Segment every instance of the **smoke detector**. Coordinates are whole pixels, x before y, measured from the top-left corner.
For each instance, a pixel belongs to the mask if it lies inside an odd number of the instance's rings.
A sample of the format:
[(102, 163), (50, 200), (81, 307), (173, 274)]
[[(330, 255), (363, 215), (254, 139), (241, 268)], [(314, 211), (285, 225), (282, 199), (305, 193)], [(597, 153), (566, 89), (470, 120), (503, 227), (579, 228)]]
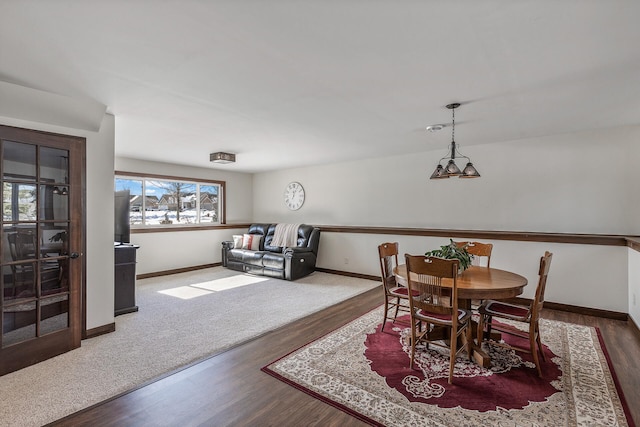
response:
[(430, 125), (426, 127), (426, 130), (430, 132), (436, 132), (441, 130), (446, 126), (443, 124), (433, 124), (435, 125)]

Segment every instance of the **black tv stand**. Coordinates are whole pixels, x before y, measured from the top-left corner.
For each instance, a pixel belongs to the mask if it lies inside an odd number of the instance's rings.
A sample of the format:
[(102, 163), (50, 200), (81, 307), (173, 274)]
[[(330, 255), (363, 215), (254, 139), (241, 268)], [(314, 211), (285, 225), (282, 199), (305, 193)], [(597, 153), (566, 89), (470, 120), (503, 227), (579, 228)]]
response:
[(136, 256), (136, 251), (140, 246), (124, 243), (124, 244), (114, 244), (115, 254), (115, 302), (114, 306), (115, 316), (138, 311), (138, 307), (135, 300)]

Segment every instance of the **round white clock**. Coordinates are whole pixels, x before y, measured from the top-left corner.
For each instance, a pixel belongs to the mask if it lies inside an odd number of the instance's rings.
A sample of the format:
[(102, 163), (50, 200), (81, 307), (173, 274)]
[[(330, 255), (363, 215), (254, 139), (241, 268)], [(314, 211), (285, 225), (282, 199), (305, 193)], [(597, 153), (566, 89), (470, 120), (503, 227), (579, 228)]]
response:
[(285, 189), (284, 194), (284, 201), (286, 206), (291, 210), (297, 210), (301, 208), (304, 202), (305, 198), (305, 194), (304, 189), (300, 183), (296, 182), (290, 182)]

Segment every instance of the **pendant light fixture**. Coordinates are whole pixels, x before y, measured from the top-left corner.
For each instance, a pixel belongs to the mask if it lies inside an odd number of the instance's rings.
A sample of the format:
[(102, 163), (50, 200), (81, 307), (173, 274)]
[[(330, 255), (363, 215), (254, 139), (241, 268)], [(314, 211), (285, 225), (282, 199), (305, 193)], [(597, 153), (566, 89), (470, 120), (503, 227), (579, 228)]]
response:
[[(443, 157), (438, 164), (430, 179), (439, 179), (448, 178), (452, 176), (457, 176), (460, 178), (475, 178), (480, 177), (480, 175), (471, 162), (470, 158), (461, 154), (457, 149), (454, 137), (455, 133), (455, 109), (459, 107), (460, 103), (451, 103), (445, 107), (452, 110), (452, 141), (450, 147), (450, 157)], [(457, 154), (459, 158), (467, 158), (467, 163), (462, 172), (455, 163), (456, 155)], [(442, 161), (448, 159), (446, 166), (442, 166)]]

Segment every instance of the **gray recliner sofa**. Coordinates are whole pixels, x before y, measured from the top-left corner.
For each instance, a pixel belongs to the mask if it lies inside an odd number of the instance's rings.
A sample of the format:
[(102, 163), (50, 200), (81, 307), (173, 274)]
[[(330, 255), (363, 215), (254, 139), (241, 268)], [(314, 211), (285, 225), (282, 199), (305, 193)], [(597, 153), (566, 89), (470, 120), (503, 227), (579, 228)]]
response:
[(236, 248), (233, 241), (222, 241), (222, 265), (228, 268), (248, 273), (288, 280), (295, 280), (305, 276), (315, 271), (320, 237), (320, 229), (306, 224), (300, 225), (297, 232), (297, 247), (288, 247), (270, 246), (273, 240), (276, 224), (257, 224), (251, 224), (246, 234), (260, 235), (260, 241), (259, 250)]

